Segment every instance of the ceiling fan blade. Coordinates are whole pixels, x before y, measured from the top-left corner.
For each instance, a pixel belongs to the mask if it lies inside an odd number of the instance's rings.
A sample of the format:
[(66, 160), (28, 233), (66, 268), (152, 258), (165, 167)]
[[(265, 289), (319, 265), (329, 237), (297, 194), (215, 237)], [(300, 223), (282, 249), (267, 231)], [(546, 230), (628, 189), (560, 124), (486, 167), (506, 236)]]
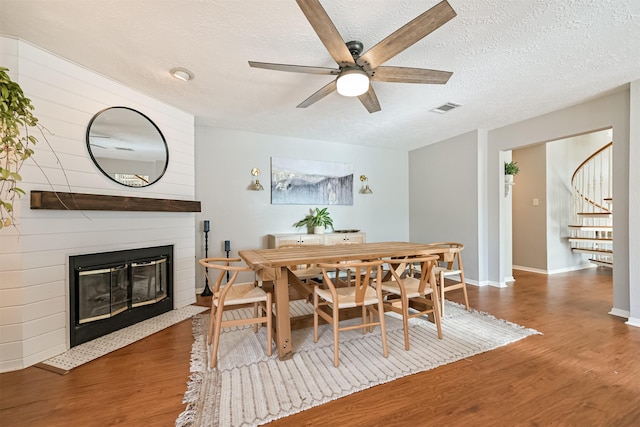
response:
[(323, 87), (297, 106), (297, 108), (305, 108), (320, 100), (336, 90), (336, 80), (332, 80), (331, 82)]
[(441, 26), (456, 16), (456, 13), (446, 0), (444, 0), (439, 3), (414, 19), (388, 36), (370, 49), (357, 59), (357, 64), (363, 66), (368, 63), (371, 68), (375, 68), (401, 52)]
[(375, 69), (374, 75), (371, 78), (371, 80), (388, 82), (411, 83), (434, 84), (446, 84), (453, 73), (448, 71), (444, 71), (425, 69), (402, 67), (384, 66), (380, 66)]
[(338, 75), (340, 71), (339, 69), (335, 69), (323, 67), (302, 66), (298, 65), (279, 64), (250, 61), (248, 61), (250, 66), (256, 68), (270, 69), (271, 70), (293, 72), (315, 74), (334, 75)]
[(365, 93), (357, 97), (362, 103), (369, 112), (369, 113), (373, 113), (381, 110), (379, 102), (372, 85), (369, 85), (369, 90)]
[(299, 6), (305, 15), (307, 19), (328, 51), (337, 64), (342, 67), (346, 64), (353, 64), (354, 60), (345, 42), (339, 33), (335, 26), (318, 0), (296, 0)]

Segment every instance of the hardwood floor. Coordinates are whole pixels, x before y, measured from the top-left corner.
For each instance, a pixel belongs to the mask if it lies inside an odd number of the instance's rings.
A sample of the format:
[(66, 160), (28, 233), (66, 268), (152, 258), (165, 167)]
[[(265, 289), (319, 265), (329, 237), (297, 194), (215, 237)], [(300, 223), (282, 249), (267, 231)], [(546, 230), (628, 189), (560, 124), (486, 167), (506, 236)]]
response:
[[(640, 426), (640, 329), (625, 325), (624, 320), (607, 314), (612, 307), (611, 272), (605, 268), (549, 276), (514, 270), (516, 282), (507, 288), (469, 286), (470, 304), (475, 308), (544, 333), (492, 351), (357, 393), (310, 410), (273, 422), (272, 426), (364, 425), (404, 426), (408, 425), (473, 426)], [(63, 376), (33, 367), (0, 375), (0, 426), (171, 426), (184, 407), (181, 401), (189, 374), (189, 357), (192, 340), (191, 324), (188, 320), (76, 369)], [(447, 297), (460, 302), (462, 293), (451, 292)]]

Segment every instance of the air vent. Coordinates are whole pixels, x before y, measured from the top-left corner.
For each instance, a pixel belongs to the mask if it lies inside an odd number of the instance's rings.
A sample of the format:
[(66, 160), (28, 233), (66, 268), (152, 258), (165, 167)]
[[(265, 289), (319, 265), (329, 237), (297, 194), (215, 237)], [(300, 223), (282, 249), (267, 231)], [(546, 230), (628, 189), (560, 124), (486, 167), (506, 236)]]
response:
[(453, 109), (457, 108), (461, 106), (461, 104), (453, 103), (454, 102), (449, 102), (447, 103), (442, 105), (431, 110), (431, 111), (436, 113), (443, 114)]

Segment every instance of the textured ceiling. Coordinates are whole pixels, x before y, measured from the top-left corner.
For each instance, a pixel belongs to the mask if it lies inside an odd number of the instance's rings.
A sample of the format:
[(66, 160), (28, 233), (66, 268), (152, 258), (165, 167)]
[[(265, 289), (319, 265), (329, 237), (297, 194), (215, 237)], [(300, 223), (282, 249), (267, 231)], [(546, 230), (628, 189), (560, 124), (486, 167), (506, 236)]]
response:
[[(428, 85), (373, 82), (382, 110), (370, 115), (356, 98), (346, 98), (334, 93), (305, 109), (294, 108), (334, 77), (249, 68), (247, 60), (335, 68), (335, 64), (294, 0), (0, 0), (0, 33), (19, 38), (195, 115), (197, 124), (262, 133), (402, 149), (412, 149), (479, 128), (494, 128), (569, 106), (616, 89), (630, 81), (640, 79), (640, 0), (448, 0), (458, 16), (384, 64), (445, 70), (455, 73), (446, 85)], [(367, 49), (438, 2), (435, 0), (320, 0), (344, 40), (361, 40)], [(167, 71), (174, 66), (192, 70), (196, 79), (186, 83), (173, 79)], [(448, 101), (464, 105), (443, 115), (429, 111)]]

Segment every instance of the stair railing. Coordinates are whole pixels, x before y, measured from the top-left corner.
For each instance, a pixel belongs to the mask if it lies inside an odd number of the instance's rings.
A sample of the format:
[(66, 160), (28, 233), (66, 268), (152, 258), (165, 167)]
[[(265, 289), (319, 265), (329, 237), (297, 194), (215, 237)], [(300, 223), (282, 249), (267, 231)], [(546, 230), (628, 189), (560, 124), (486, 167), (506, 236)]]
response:
[(612, 206), (607, 204), (606, 200), (612, 198), (612, 142), (610, 142), (591, 155), (580, 164), (573, 174), (571, 180), (571, 184), (573, 189), (574, 223), (578, 223), (579, 219), (577, 214), (580, 212), (585, 213), (612, 213)]

